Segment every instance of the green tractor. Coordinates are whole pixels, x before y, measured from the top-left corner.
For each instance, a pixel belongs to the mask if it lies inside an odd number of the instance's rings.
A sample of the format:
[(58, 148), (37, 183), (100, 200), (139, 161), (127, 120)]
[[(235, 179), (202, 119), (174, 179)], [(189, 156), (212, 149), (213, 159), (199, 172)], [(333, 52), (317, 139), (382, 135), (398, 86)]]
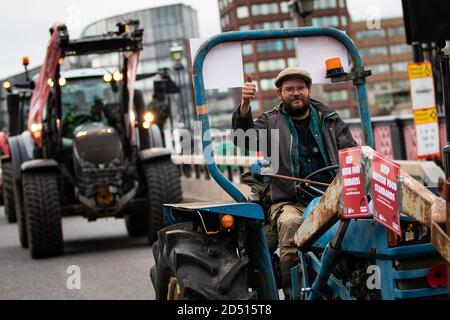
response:
[[(10, 141), (14, 178), (15, 203), (18, 219), (20, 241), (23, 247), (29, 247), (31, 258), (44, 258), (63, 254), (62, 216), (81, 215), (92, 221), (106, 217), (124, 218), (129, 236), (147, 236), (150, 244), (156, 240), (158, 230), (163, 227), (163, 203), (182, 201), (182, 195), (179, 170), (171, 159), (171, 151), (165, 148), (162, 140), (149, 136), (156, 131), (150, 126), (154, 118), (146, 109), (142, 93), (134, 88), (139, 53), (142, 49), (142, 33), (137, 20), (126, 24), (118, 23), (118, 31), (99, 36), (70, 40), (65, 25), (54, 26), (45, 61), (31, 100), (28, 122), (28, 130)], [(65, 57), (92, 54), (105, 54), (118, 53), (120, 64), (117, 68), (84, 69), (59, 71)]]

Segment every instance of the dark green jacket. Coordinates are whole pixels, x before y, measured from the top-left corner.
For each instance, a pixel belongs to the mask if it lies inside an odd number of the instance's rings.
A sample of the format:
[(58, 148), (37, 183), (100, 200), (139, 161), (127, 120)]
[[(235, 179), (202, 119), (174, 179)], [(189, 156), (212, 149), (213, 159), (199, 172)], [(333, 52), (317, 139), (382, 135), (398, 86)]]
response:
[[(240, 117), (239, 110), (239, 106), (233, 114), (232, 120), (233, 130), (241, 129), (245, 131), (249, 129), (266, 129), (267, 136), (258, 135), (259, 140), (264, 139), (268, 144), (268, 150), (272, 150), (271, 141), (271, 129), (279, 129), (279, 145), (273, 147), (278, 148), (279, 155), (278, 174), (289, 176), (298, 177), (300, 170), (300, 163), (297, 148), (299, 139), (293, 123), (291, 119), (284, 110), (283, 105), (281, 104), (273, 109), (262, 114), (254, 121), (251, 110), (245, 117)], [(340, 118), (337, 113), (315, 100), (311, 99), (310, 119), (310, 129), (316, 139), (326, 164), (339, 164), (338, 151), (339, 150), (358, 145), (353, 138), (348, 127)], [(272, 182), (270, 190), (270, 199), (272, 203), (287, 201), (298, 202), (297, 195), (295, 188), (295, 183), (274, 179)], [(272, 154), (272, 158), (277, 158)]]

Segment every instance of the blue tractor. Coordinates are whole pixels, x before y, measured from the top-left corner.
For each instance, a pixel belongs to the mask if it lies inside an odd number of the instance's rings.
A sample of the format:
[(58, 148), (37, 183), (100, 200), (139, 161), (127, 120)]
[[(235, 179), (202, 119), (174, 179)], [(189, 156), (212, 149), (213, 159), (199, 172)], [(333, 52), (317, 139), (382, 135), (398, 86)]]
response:
[[(267, 224), (265, 213), (257, 198), (252, 196), (248, 199), (229, 181), (223, 176), (214, 161), (209, 130), (208, 110), (202, 74), (203, 63), (208, 52), (220, 43), (254, 40), (325, 36), (336, 39), (346, 47), (352, 59), (353, 67), (349, 73), (340, 73), (333, 76), (333, 82), (352, 80), (356, 87), (363, 135), (363, 144), (373, 148), (373, 140), (371, 122), (367, 104), (365, 79), (371, 72), (365, 70), (360, 56), (353, 42), (345, 33), (333, 28), (306, 27), (261, 31), (229, 32), (210, 38), (200, 49), (194, 61), (194, 81), (198, 120), (202, 122), (204, 152), (205, 162), (211, 176), (236, 202), (228, 204), (216, 203), (166, 205), (164, 209), (165, 228), (159, 231), (158, 240), (153, 246), (155, 264), (149, 273), (158, 299), (261, 299), (266, 300), (279, 299), (279, 276), (274, 250), (265, 231)], [(340, 178), (336, 177), (323, 195), (314, 199), (304, 212), (304, 221), (296, 234), (299, 262), (291, 271), (293, 294), (294, 299), (406, 299), (447, 296), (448, 290), (446, 286), (434, 286), (435, 280), (444, 277), (442, 266), (447, 267), (443, 258), (430, 241), (431, 215), (444, 200), (436, 196), (405, 173), (400, 190), (402, 200), (401, 215), (402, 237), (392, 237), (391, 233), (371, 218), (346, 220), (341, 218), (340, 193)], [(443, 255), (448, 262), (448, 256)]]

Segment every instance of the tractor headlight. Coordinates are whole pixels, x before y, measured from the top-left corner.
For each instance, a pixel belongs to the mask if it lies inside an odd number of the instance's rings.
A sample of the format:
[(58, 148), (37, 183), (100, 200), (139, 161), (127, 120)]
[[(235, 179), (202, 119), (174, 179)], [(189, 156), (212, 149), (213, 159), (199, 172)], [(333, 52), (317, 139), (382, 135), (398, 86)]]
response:
[(33, 123), (30, 128), (31, 133), (34, 139), (40, 139), (42, 135), (42, 124), (40, 123)]
[(144, 115), (144, 119), (143, 126), (145, 129), (149, 129), (150, 128), (152, 124), (155, 119), (155, 117), (153, 113), (152, 112), (148, 112)]
[(61, 87), (65, 86), (67, 82), (66, 79), (61, 77), (60, 79), (59, 77), (59, 86)]
[(123, 77), (122, 73), (118, 72), (115, 72), (113, 75), (113, 79), (117, 82), (122, 80), (123, 78)]
[(106, 73), (105, 75), (104, 73), (103, 80), (106, 82), (111, 82), (113, 79), (113, 75), (109, 74), (111, 73)]

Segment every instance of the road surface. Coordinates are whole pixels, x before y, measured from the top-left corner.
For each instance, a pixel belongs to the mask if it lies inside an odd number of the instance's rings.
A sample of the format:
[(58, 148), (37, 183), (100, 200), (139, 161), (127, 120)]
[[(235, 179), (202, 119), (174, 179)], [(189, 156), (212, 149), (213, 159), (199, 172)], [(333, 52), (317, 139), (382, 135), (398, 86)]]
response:
[(0, 207), (0, 300), (9, 299), (86, 299), (139, 300), (156, 298), (149, 276), (149, 271), (154, 262), (151, 248), (147, 243), (146, 238), (130, 238), (127, 234), (123, 219), (109, 219), (90, 222), (81, 217), (68, 217), (63, 219), (63, 229), (65, 248), (65, 256), (42, 260), (32, 260), (29, 255), (28, 250), (22, 249), (19, 243), (17, 225), (7, 223), (2, 207)]

